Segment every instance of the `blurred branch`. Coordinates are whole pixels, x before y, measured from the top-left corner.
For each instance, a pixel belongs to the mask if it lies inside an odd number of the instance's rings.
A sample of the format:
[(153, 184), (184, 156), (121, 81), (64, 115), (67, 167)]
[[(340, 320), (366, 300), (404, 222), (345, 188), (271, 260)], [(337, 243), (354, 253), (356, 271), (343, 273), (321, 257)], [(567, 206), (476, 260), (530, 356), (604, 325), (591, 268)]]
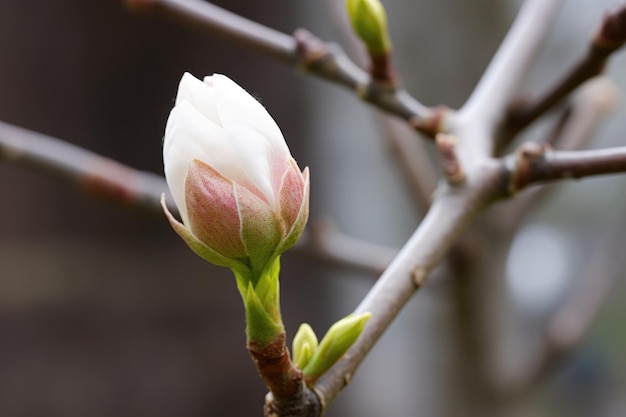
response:
[(383, 114), (380, 119), (384, 129), (388, 145), (399, 164), (403, 172), (419, 208), (425, 211), (430, 206), (435, 188), (438, 180), (438, 174), (423, 142), (415, 140), (415, 134), (406, 127), (406, 125), (393, 118)]
[[(564, 111), (552, 132), (550, 132), (544, 143), (561, 150), (571, 151), (586, 148), (599, 124), (617, 105), (619, 100), (617, 88), (610, 79), (602, 77), (596, 80), (592, 80), (585, 84), (573, 98), (572, 102)], [(504, 217), (498, 224), (507, 225), (510, 231), (516, 230), (529, 213), (554, 190), (554, 187), (542, 187), (528, 190), (504, 209), (497, 212)]]
[(308, 225), (307, 229), (304, 234), (294, 248), (306, 255), (311, 255), (322, 261), (341, 266), (346, 266), (361, 269), (378, 274), (382, 273), (390, 263), (397, 252), (396, 249), (365, 242), (348, 236), (342, 233), (329, 221), (321, 220)]
[(619, 89), (609, 78), (601, 77), (586, 82), (574, 97), (566, 113), (558, 131), (545, 141), (555, 149), (564, 150), (577, 150), (584, 149), (589, 143), (599, 124), (618, 106), (620, 99)]
[(123, 0), (129, 10), (153, 15), (170, 17), (184, 24), (204, 32), (224, 37), (252, 50), (297, 68), (348, 88), (356, 93), (358, 97), (387, 112), (406, 120), (414, 129), (432, 138), (439, 131), (442, 119), (448, 112), (444, 109), (432, 109), (424, 106), (403, 89), (383, 83), (373, 82), (368, 74), (351, 61), (338, 45), (324, 42), (306, 30), (300, 29), (295, 32), (293, 37), (244, 18), (210, 3), (197, 0)]
[(622, 256), (623, 231), (626, 226), (623, 217), (619, 218), (611, 222), (598, 242), (588, 246), (595, 248), (588, 255), (568, 297), (546, 322), (543, 332), (541, 350), (535, 355), (530, 364), (522, 369), (524, 374), (517, 377), (514, 383), (501, 386), (508, 395), (523, 395), (539, 383), (545, 380), (571, 351), (581, 342), (588, 333), (599, 311), (611, 292), (611, 288), (615, 285), (617, 278), (623, 270), (625, 262)]
[(226, 38), (246, 48), (253, 50), (290, 65), (296, 65), (298, 58), (295, 40), (290, 36), (255, 22), (223, 9), (211, 3), (197, 0), (123, 0), (123, 2), (130, 11), (148, 14), (155, 16), (172, 18), (186, 26), (191, 27), (197, 30)]
[(562, 100), (586, 81), (596, 76), (602, 72), (609, 57), (623, 45), (626, 40), (626, 3), (623, 3), (619, 8), (607, 14), (595, 34), (586, 55), (579, 61), (560, 79), (550, 88), (537, 98), (531, 101), (520, 101), (510, 108), (507, 120), (508, 138), (531, 123), (544, 113)]
[(550, 181), (571, 178), (580, 178), (591, 176), (626, 172), (626, 146), (594, 150), (572, 151), (552, 151), (543, 146), (533, 142), (527, 142), (516, 152), (510, 165), (514, 167), (509, 185), (509, 191), (513, 193), (532, 183)]
[[(137, 206), (152, 211), (162, 213), (159, 201), (161, 194), (169, 192), (164, 179), (158, 175), (133, 169), (119, 163), (58, 139), (9, 124), (0, 121), (0, 161), (22, 165), (47, 174), (52, 174), (77, 185), (89, 194), (121, 204)], [(174, 206), (169, 209), (177, 210)]]
[[(488, 133), (483, 140), (491, 140), (491, 133), (499, 126), (506, 114), (506, 107), (527, 72), (553, 23), (562, 0), (526, 0), (523, 5), (506, 37), (470, 97), (459, 112), (463, 120), (479, 121), (487, 129)], [(492, 143), (485, 143), (480, 146), (492, 148)]]
[[(5, 123), (0, 122), (0, 161), (19, 165), (39, 171), (45, 174), (52, 174), (64, 180), (75, 183), (90, 194), (102, 198), (121, 204), (134, 206), (161, 214), (160, 198), (163, 193), (170, 195), (164, 178), (152, 173), (139, 171), (79, 147), (55, 138)], [(344, 235), (327, 222), (320, 222), (309, 226), (308, 230), (295, 249), (310, 253), (327, 262), (381, 273), (391, 261), (397, 250), (368, 243)], [(169, 211), (177, 211), (172, 199), (167, 198)]]

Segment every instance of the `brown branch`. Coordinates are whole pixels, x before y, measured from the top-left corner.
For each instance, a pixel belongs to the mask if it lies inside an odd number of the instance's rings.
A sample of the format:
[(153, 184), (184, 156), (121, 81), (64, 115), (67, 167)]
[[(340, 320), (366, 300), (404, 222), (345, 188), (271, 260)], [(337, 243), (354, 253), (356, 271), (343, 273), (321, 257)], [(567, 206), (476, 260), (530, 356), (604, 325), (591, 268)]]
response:
[[(619, 100), (617, 88), (609, 79), (603, 77), (596, 80), (592, 80), (585, 84), (574, 97), (571, 104), (566, 108), (554, 127), (542, 143), (546, 144), (559, 150), (570, 151), (584, 149), (591, 140), (596, 129), (600, 122), (616, 107)], [(555, 188), (551, 187), (537, 187), (525, 192), (507, 206), (497, 211), (497, 215), (501, 217), (497, 224), (505, 226), (511, 231), (516, 230), (530, 212), (549, 196)]]
[(509, 140), (511, 136), (523, 129), (551, 108), (560, 102), (583, 83), (601, 73), (604, 68), (609, 57), (624, 44), (626, 37), (626, 2), (616, 10), (607, 14), (598, 29), (585, 56), (581, 59), (560, 79), (550, 88), (537, 98), (531, 101), (519, 101), (510, 108), (507, 120), (504, 141)]
[(556, 149), (563, 150), (577, 150), (584, 149), (590, 142), (597, 127), (619, 104), (619, 88), (609, 78), (600, 77), (591, 80), (583, 85), (573, 99), (558, 131), (557, 131), (544, 142)]
[(295, 32), (293, 37), (244, 18), (210, 3), (197, 0), (123, 0), (130, 10), (158, 16), (171, 17), (177, 21), (201, 31), (227, 38), (245, 47), (297, 68), (305, 73), (309, 73), (344, 86), (353, 91), (362, 99), (389, 113), (406, 120), (413, 128), (429, 137), (433, 137), (439, 131), (447, 111), (439, 109), (431, 109), (423, 105), (401, 88), (382, 82), (372, 81), (370, 76), (353, 63), (338, 45), (324, 42), (306, 30), (300, 29)]
[[(55, 175), (63, 179), (74, 183), (91, 195), (121, 204), (136, 206), (148, 210), (161, 213), (160, 198), (161, 194), (169, 192), (164, 179), (158, 175), (133, 169), (119, 163), (58, 139), (2, 122), (0, 122), (0, 161), (22, 165), (45, 173)], [(169, 208), (176, 213), (176, 207)]]
[(290, 417), (316, 417), (320, 411), (320, 405), (316, 396), (304, 383), (302, 372), (291, 361), (289, 351), (286, 345), (286, 336), (284, 331), (267, 345), (262, 345), (249, 341), (247, 345), (249, 353), (255, 364), (259, 373), (265, 382), (270, 391), (266, 398), (264, 409), (264, 416), (269, 417), (283, 416)]
[(528, 142), (521, 146), (509, 164), (512, 168), (511, 180), (509, 186), (509, 191), (513, 193), (533, 183), (544, 182), (570, 178), (580, 178), (591, 176), (626, 172), (626, 146), (595, 150), (573, 151), (552, 151), (539, 144)]

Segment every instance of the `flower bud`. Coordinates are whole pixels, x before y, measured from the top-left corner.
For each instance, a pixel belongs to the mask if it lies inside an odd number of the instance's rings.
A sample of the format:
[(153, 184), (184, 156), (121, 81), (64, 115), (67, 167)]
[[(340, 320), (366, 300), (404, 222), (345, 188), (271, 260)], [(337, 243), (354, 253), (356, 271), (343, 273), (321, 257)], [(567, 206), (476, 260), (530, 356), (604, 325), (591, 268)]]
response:
[(239, 86), (224, 75), (215, 74), (201, 81), (186, 72), (181, 79), (175, 105), (167, 122), (163, 146), (164, 168), (167, 182), (180, 213), (182, 223), (176, 220), (164, 205), (164, 210), (173, 228), (199, 256), (217, 265), (230, 267), (240, 276), (255, 280), (274, 259), (294, 244), (302, 233), (308, 217), (309, 174), (306, 168), (302, 173), (291, 155), (278, 126), (260, 103)]
[(318, 340), (313, 330), (309, 324), (303, 322), (300, 326), (293, 340), (292, 347), (293, 361), (296, 366), (301, 369), (305, 367), (312, 357), (318, 346)]
[(370, 53), (374, 55), (385, 55), (391, 50), (391, 43), (387, 29), (387, 19), (385, 9), (379, 0), (347, 0), (346, 5), (350, 22), (354, 31), (365, 44)]
[(306, 380), (309, 385), (330, 368), (353, 344), (358, 338), (367, 322), (371, 316), (371, 313), (367, 312), (357, 315), (348, 315), (331, 326), (315, 351), (313, 356), (306, 366), (302, 370)]

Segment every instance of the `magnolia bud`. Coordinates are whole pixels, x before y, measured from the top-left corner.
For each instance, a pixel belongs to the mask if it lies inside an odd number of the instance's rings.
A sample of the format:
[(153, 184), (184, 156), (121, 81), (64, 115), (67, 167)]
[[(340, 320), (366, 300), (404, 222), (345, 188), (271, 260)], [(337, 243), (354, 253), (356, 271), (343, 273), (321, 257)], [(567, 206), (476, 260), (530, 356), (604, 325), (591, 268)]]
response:
[(368, 312), (357, 315), (349, 315), (332, 325), (320, 343), (309, 362), (302, 370), (306, 380), (309, 385), (325, 372), (350, 348), (360, 335), (366, 323), (371, 316), (371, 313)]
[(167, 182), (183, 222), (178, 221), (163, 207), (172, 227), (198, 255), (217, 265), (230, 267), (239, 276), (255, 281), (275, 258), (294, 244), (301, 235), (308, 217), (309, 176), (306, 168), (302, 173), (291, 155), (278, 126), (260, 103), (239, 86), (224, 75), (215, 74), (201, 81), (186, 72), (180, 82), (175, 105), (168, 119), (163, 146), (164, 168)]
[(391, 50), (391, 43), (387, 29), (387, 19), (385, 9), (379, 0), (347, 0), (346, 3), (349, 19), (353, 29), (360, 38), (365, 44), (372, 55), (385, 55)]

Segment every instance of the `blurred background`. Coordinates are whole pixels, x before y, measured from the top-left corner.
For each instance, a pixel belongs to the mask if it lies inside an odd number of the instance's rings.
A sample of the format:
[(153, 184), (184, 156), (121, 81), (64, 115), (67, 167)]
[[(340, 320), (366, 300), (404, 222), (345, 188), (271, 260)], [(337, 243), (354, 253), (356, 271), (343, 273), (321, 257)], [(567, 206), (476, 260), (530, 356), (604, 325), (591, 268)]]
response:
[[(163, 216), (94, 199), (72, 185), (16, 165), (0, 164), (0, 186), (3, 204), (0, 219), (0, 417), (259, 416), (265, 389), (245, 351), (243, 307), (229, 272), (212, 266), (195, 256), (173, 232)], [(180, 76), (186, 70), (198, 77), (216, 72), (226, 74), (259, 98), (279, 124), (298, 163), (311, 168), (311, 222), (328, 219), (349, 236), (398, 249), (416, 227), (423, 213), (416, 207), (373, 111), (343, 90), (220, 39), (201, 34), (170, 21), (129, 14), (117, 0), (0, 1), (0, 117), (2, 121), (54, 136), (142, 170), (162, 174), (161, 140)], [(449, 405), (456, 401), (451, 387), (457, 361), (450, 321), (452, 302), (442, 283), (433, 282), (415, 297), (364, 363), (352, 383), (329, 410), (328, 417), (357, 416), (465, 415)], [(585, 265), (606, 228), (621, 228), (626, 199), (623, 175), (560, 185), (549, 200), (530, 218), (513, 244), (506, 275), (512, 307), (521, 316), (519, 333), (531, 332), (559, 305), (577, 272)], [(397, 68), (407, 89), (426, 104), (459, 107), (470, 93), (515, 15), (520, 2), (489, 0), (391, 0), (386, 2)], [(548, 380), (522, 401), (522, 415), (623, 416), (626, 412), (626, 335), (624, 331), (626, 284), (622, 273), (589, 335)], [(282, 292), (283, 315), (289, 336), (301, 322), (310, 322), (319, 333), (356, 306), (377, 277), (374, 273), (326, 265), (303, 253), (283, 255)], [(585, 51), (588, 39), (612, 0), (565, 0), (562, 12), (524, 89), (540, 92)], [(351, 45), (341, 25), (343, 2), (220, 0), (217, 4), (286, 33), (304, 26), (323, 39)], [(623, 143), (626, 113), (619, 107), (598, 132), (593, 148)], [(626, 60), (618, 53), (607, 72), (622, 86), (626, 85)], [(542, 138), (535, 129), (526, 138)], [(518, 349), (527, 350), (524, 337)]]

